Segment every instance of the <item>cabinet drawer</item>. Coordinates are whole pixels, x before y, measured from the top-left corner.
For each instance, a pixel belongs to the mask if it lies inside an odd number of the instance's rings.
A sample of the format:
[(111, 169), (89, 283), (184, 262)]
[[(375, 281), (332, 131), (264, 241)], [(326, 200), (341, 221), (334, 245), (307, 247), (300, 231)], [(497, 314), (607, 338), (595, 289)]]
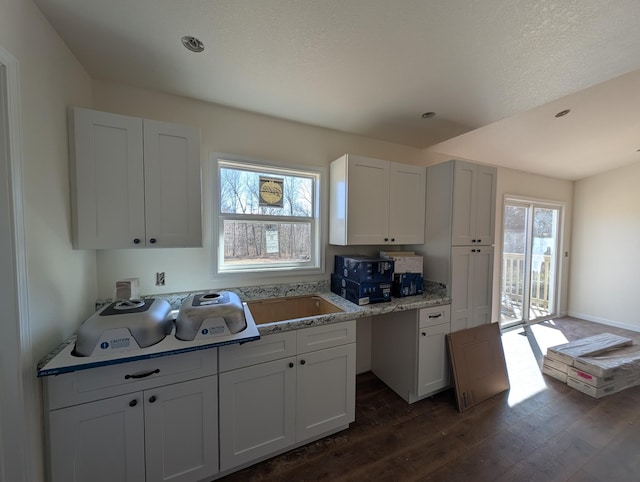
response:
[(296, 332), (294, 331), (279, 333), (267, 335), (258, 340), (241, 344), (227, 345), (219, 348), (219, 359), (220, 373), (238, 368), (249, 366), (274, 360), (296, 355)]
[(217, 348), (201, 350), (106, 366), (46, 377), (43, 382), (47, 398), (47, 409), (52, 410), (63, 407), (116, 396), (141, 390), (202, 377), (217, 373)]
[(450, 305), (443, 305), (434, 307), (419, 309), (419, 327), (422, 328), (430, 326), (434, 326), (450, 322), (451, 315), (450, 312)]
[(356, 328), (356, 323), (354, 319), (350, 321), (324, 325), (302, 329), (297, 331), (297, 353), (300, 354), (322, 349), (355, 342)]

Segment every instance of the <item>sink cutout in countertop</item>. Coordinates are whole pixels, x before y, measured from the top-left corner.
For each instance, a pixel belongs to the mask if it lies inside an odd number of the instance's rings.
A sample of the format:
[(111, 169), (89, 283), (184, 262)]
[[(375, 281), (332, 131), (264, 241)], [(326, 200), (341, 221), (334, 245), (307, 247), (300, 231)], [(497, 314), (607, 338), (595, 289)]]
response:
[(256, 324), (263, 324), (284, 321), (288, 320), (343, 312), (343, 310), (332, 303), (317, 295), (305, 295), (301, 296), (288, 297), (249, 301), (246, 302), (254, 319)]

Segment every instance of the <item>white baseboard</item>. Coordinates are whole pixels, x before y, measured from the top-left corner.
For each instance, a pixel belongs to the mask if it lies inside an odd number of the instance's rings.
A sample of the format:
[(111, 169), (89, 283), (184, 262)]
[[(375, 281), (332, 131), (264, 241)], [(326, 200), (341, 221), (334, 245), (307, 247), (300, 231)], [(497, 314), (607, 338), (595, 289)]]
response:
[(568, 315), (569, 316), (610, 326), (629, 330), (631, 331), (640, 332), (640, 325), (631, 324), (603, 318), (595, 317), (586, 314), (571, 312), (569, 312)]

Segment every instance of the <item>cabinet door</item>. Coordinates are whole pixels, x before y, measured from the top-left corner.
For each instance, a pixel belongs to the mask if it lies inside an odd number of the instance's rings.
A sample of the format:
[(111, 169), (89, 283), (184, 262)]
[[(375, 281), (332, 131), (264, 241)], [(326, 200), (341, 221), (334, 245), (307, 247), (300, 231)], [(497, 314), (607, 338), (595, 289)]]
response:
[(52, 411), (49, 414), (49, 444), (51, 475), (51, 482), (111, 482), (115, 481), (144, 482), (145, 477), (144, 428), (142, 393), (139, 392)]
[(201, 226), (201, 199), (199, 130), (191, 127), (144, 119), (144, 175), (146, 240), (147, 246), (169, 247), (202, 246)]
[(457, 246), (472, 245), (472, 239), (475, 239), (475, 207), (476, 189), (477, 183), (475, 182), (476, 174), (476, 165), (472, 163), (461, 161), (455, 161), (454, 169), (453, 192), (452, 223), (452, 245)]
[(219, 374), (220, 465), (220, 470), (224, 471), (283, 449), (295, 443), (295, 417), (296, 377), (295, 358), (291, 357)]
[(390, 163), (390, 204), (389, 227), (389, 241), (395, 244), (424, 244), (424, 239), (426, 174), (426, 169), (423, 167), (407, 165), (396, 163)]
[(217, 375), (152, 389), (144, 392), (145, 445), (147, 480), (183, 482), (198, 481), (218, 473), (218, 452)]
[(297, 359), (297, 379), (296, 442), (302, 441), (348, 424), (355, 420), (355, 343), (299, 355)]
[(143, 133), (142, 119), (79, 108), (70, 111), (70, 143), (72, 170), (73, 244), (78, 249), (136, 248), (144, 246), (145, 232), (144, 204)]
[(496, 193), (497, 179), (497, 169), (492, 167), (477, 165), (476, 186), (475, 215), (475, 228), (474, 239), (476, 239), (476, 244), (485, 245), (490, 245), (494, 244), (495, 230)]
[(470, 327), (491, 323), (492, 301), (493, 273), (493, 255), (494, 248), (491, 246), (478, 246), (473, 254), (473, 283), (472, 314)]
[(449, 367), (445, 336), (452, 331), (449, 323), (445, 323), (438, 325), (425, 327), (419, 330), (418, 351), (417, 384), (417, 393), (418, 397), (425, 396), (444, 388), (449, 385)]
[(389, 239), (389, 161), (349, 156), (348, 160), (346, 185), (347, 195), (347, 245), (367, 245), (384, 244)]
[(473, 286), (474, 288), (472, 249), (476, 249), (469, 247), (453, 247), (451, 250), (451, 288), (450, 292), (451, 300), (451, 331), (454, 332), (471, 327), (471, 319), (473, 315), (472, 304)]
[(493, 270), (493, 246), (478, 246), (476, 247), (453, 247), (451, 258), (452, 279), (451, 288), (451, 331), (453, 332), (491, 322)]

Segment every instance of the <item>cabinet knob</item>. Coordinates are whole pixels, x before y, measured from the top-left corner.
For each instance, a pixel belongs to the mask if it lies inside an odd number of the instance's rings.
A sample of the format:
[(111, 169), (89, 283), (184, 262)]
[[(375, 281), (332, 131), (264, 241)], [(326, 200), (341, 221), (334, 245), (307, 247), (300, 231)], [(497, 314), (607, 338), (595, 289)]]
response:
[(386, 243), (389, 239), (388, 238), (384, 238), (384, 240)]
[(288, 363), (289, 368), (293, 368), (294, 367), (294, 363), (293, 362), (289, 362), (289, 365)]
[(481, 243), (481, 240), (479, 239), (475, 241), (478, 243)]
[(134, 244), (140, 244), (141, 240), (139, 238), (135, 238), (133, 241)]
[(391, 238), (391, 241), (394, 242), (395, 242), (395, 238)]
[(426, 332), (421, 332), (422, 336), (426, 336)]
[(152, 238), (149, 240), (150, 244), (155, 244), (157, 240), (155, 239), (157, 238)]
[(134, 407), (136, 406), (138, 402), (137, 403), (137, 399), (134, 399), (130, 401), (129, 404), (130, 407)]
[(154, 403), (157, 399), (155, 395), (153, 395), (149, 398), (149, 402), (151, 403)]
[(300, 359), (300, 364), (303, 365), (307, 362), (303, 359), (301, 361)]

